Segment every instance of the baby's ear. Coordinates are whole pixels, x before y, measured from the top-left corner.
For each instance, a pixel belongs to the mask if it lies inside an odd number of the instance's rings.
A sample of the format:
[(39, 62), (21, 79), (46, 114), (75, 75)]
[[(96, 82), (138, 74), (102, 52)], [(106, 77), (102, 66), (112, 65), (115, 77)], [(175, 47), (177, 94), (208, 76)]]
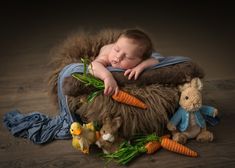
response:
[(191, 86), (197, 89), (198, 90), (202, 90), (203, 86), (203, 84), (200, 78), (193, 78), (191, 81)]

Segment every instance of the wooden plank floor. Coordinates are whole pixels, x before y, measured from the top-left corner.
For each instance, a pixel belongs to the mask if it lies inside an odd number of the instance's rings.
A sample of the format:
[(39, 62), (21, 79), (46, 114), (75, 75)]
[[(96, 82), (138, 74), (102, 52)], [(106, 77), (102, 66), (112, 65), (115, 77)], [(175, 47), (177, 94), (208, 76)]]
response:
[[(235, 97), (235, 79), (230, 79), (226, 80), (205, 81), (204, 98), (205, 104), (209, 104), (219, 108), (221, 115), (221, 123), (218, 125), (209, 129), (215, 133), (215, 141), (207, 144), (190, 141), (187, 145), (200, 153), (200, 158), (190, 158), (172, 153), (162, 150), (151, 156), (144, 155), (135, 160), (129, 167), (199, 167), (203, 166), (210, 167), (233, 167), (235, 164), (235, 132), (233, 129), (235, 126), (235, 109), (234, 105)], [(47, 94), (45, 75), (50, 69), (47, 65), (49, 59), (45, 53), (31, 54), (27, 55), (27, 52), (23, 52), (17, 57), (9, 57), (14, 59), (13, 61), (6, 57), (1, 57), (0, 100), (0, 119), (2, 120), (3, 114), (13, 108), (18, 108), (24, 113), (35, 111), (39, 111), (51, 116), (56, 115), (56, 111)], [(97, 155), (97, 151), (93, 151), (91, 155), (84, 155), (76, 151), (72, 148), (70, 140), (66, 140), (54, 141), (47, 145), (36, 145), (27, 140), (13, 137), (1, 123), (0, 132), (0, 167), (68, 167), (105, 167), (105, 161)], [(112, 162), (107, 167), (119, 167), (116, 163)]]
[[(177, 55), (189, 56), (201, 64), (205, 69), (207, 74), (217, 80), (208, 80), (205, 82), (204, 95), (204, 104), (213, 105), (219, 109), (221, 121), (219, 125), (209, 128), (215, 135), (215, 141), (211, 143), (199, 143), (193, 140), (186, 144), (201, 155), (197, 158), (190, 158), (162, 150), (151, 156), (143, 155), (131, 163), (129, 167), (133, 168), (148, 167), (166, 168), (199, 167), (235, 167), (235, 105), (235, 78), (230, 75), (235, 73), (231, 67), (232, 63), (231, 59), (222, 58), (222, 56), (233, 57), (233, 46), (231, 33), (234, 27), (230, 26), (229, 18), (223, 19), (224, 15), (220, 15), (223, 9), (219, 8), (216, 10), (200, 8), (200, 12), (194, 8), (194, 12), (188, 9), (182, 7), (183, 11), (176, 8), (166, 8), (159, 12), (155, 10), (155, 5), (149, 5), (147, 9), (151, 8), (148, 16), (148, 12), (144, 12), (133, 13), (128, 21), (127, 15), (129, 15), (129, 7), (122, 9), (127, 12), (120, 16), (119, 9), (113, 10), (113, 4), (108, 11), (114, 13), (111, 15), (107, 14), (107, 10), (95, 11), (96, 6), (89, 8), (90, 3), (81, 10), (80, 4), (75, 5), (68, 3), (67, 5), (50, 3), (48, 6), (40, 5), (26, 5), (21, 2), (14, 6), (11, 3), (7, 8), (1, 4), (1, 14), (0, 41), (1, 45), (0, 54), (0, 120), (2, 121), (4, 113), (14, 108), (18, 109), (25, 113), (36, 111), (41, 112), (50, 116), (55, 116), (57, 113), (47, 94), (47, 87), (45, 79), (46, 74), (51, 70), (47, 64), (50, 59), (48, 55), (53, 46), (65, 39), (66, 35), (79, 28), (86, 30), (86, 26), (91, 27), (95, 30), (107, 26), (112, 27), (117, 24), (121, 27), (135, 27), (137, 25), (155, 33), (154, 39), (162, 50), (163, 55)], [(84, 155), (74, 149), (71, 145), (71, 140), (62, 140), (54, 141), (46, 145), (36, 145), (25, 139), (13, 137), (6, 129), (1, 122), (0, 127), (0, 168), (55, 168), (74, 167), (79, 168), (98, 167), (122, 167), (113, 162), (106, 165), (104, 160), (98, 155), (96, 149), (89, 155)], [(194, 19), (185, 17), (186, 15), (193, 16)], [(227, 80), (220, 78), (230, 76)], [(178, 16), (175, 12), (182, 12)], [(143, 9), (141, 4), (138, 9)], [(96, 14), (101, 12), (100, 17)], [(162, 7), (157, 7), (158, 11)], [(210, 16), (215, 16), (212, 20)], [(146, 17), (142, 14), (146, 13)], [(208, 13), (208, 16), (203, 15)], [(173, 12), (169, 13), (171, 9)]]

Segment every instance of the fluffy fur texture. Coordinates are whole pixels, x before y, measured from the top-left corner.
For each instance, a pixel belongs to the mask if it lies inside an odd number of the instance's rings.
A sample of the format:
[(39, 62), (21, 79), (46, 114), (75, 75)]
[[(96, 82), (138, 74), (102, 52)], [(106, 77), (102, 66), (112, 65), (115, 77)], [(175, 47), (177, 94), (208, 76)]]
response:
[(178, 92), (176, 88), (166, 87), (156, 84), (154, 84), (147, 87), (141, 88), (134, 86), (127, 86), (121, 89), (128, 92), (137, 97), (147, 104), (149, 108), (145, 110), (138, 108), (115, 102), (111, 97), (100, 95), (91, 103), (85, 103), (75, 112), (83, 117), (83, 120), (88, 121), (97, 120), (98, 122), (102, 122), (102, 119), (106, 117), (108, 113), (113, 118), (120, 116), (122, 119), (122, 124), (120, 128), (120, 135), (126, 138), (128, 138), (133, 135), (139, 133), (150, 134), (148, 133), (156, 132), (161, 135), (168, 120), (168, 115), (173, 113), (177, 107), (178, 103)]
[[(81, 62), (81, 58), (87, 57), (92, 61), (98, 55), (101, 48), (103, 46), (106, 44), (112, 43), (112, 42), (116, 41), (118, 36), (120, 32), (120, 30), (112, 29), (107, 29), (102, 31), (101, 31), (97, 34), (85, 32), (79, 32), (70, 36), (61, 44), (54, 48), (51, 52), (52, 59), (50, 63), (50, 65), (53, 69), (49, 76), (49, 92), (54, 100), (55, 103), (57, 103), (57, 81), (59, 73), (65, 66), (72, 63)], [(71, 93), (71, 94), (76, 93), (76, 89), (77, 89), (83, 93), (84, 87), (84, 85), (80, 83), (75, 82), (76, 87), (75, 87)]]
[[(199, 68), (198, 65), (192, 62), (186, 62), (178, 64), (169, 66), (156, 69), (148, 70), (149, 71), (144, 71), (137, 80), (128, 80), (128, 78), (123, 75), (123, 72), (112, 72), (112, 73), (118, 84), (120, 86), (131, 85), (129, 84), (135, 85), (139, 87), (142, 87), (153, 84), (158, 84), (170, 86), (176, 86), (183, 83), (188, 82), (193, 78), (196, 77), (203, 78), (204, 76), (203, 70)], [(64, 93), (64, 94), (72, 96), (78, 96), (82, 94), (89, 93), (95, 89), (91, 87), (86, 87), (76, 79), (72, 77), (67, 77), (64, 81), (63, 89)]]
[[(113, 74), (121, 89), (125, 90), (138, 97), (149, 105), (149, 110), (143, 110), (115, 102), (109, 97), (100, 95), (91, 103), (86, 103), (85, 97), (94, 89), (92, 88), (87, 88), (77, 80), (71, 77), (66, 78), (63, 84), (64, 93), (69, 96), (68, 99), (70, 110), (77, 113), (82, 117), (84, 121), (88, 121), (97, 120), (101, 122), (107, 114), (110, 114), (112, 118), (120, 116), (122, 119), (122, 125), (120, 129), (120, 134), (127, 138), (136, 133), (149, 133), (156, 132), (160, 134), (163, 132), (165, 125), (168, 121), (168, 115), (174, 112), (178, 104), (178, 91), (176, 86), (191, 80), (192, 78), (196, 77), (203, 78), (204, 75), (202, 70), (194, 62), (187, 62), (143, 72), (138, 80), (129, 80), (123, 76), (123, 73), (114, 72)], [(52, 62), (53, 71), (50, 76), (49, 83), (50, 92), (56, 103), (57, 103), (57, 81), (59, 72), (61, 71), (63, 67), (71, 63), (80, 62), (80, 58), (87, 56), (92, 61), (98, 54), (101, 47), (106, 44), (116, 41), (117, 38), (120, 31), (116, 30), (107, 29), (96, 34), (82, 33), (75, 34), (67, 39), (63, 44), (57, 47), (54, 51)]]

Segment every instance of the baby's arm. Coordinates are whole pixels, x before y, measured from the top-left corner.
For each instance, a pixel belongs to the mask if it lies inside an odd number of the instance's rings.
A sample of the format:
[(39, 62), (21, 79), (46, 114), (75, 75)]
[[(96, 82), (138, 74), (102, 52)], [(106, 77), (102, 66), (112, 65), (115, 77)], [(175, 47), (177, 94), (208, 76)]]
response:
[(159, 63), (159, 61), (155, 58), (151, 58), (153, 57), (149, 58), (143, 61), (135, 67), (131, 69), (127, 69), (124, 74), (126, 77), (127, 75), (129, 80), (133, 78), (134, 76), (135, 81), (143, 71), (145, 69)]
[(118, 92), (118, 86), (110, 71), (109, 71), (106, 69), (107, 63), (102, 59), (98, 57), (98, 58), (93, 61), (89, 67), (89, 72), (96, 77), (104, 81), (105, 88), (104, 90), (104, 94), (107, 95), (111, 95)]

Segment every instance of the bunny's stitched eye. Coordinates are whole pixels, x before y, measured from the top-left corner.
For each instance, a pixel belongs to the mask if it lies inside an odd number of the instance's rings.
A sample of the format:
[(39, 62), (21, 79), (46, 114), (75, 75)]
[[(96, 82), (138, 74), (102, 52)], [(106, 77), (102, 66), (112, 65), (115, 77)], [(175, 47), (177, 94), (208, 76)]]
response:
[(188, 100), (190, 98), (187, 96), (185, 96), (185, 100)]

